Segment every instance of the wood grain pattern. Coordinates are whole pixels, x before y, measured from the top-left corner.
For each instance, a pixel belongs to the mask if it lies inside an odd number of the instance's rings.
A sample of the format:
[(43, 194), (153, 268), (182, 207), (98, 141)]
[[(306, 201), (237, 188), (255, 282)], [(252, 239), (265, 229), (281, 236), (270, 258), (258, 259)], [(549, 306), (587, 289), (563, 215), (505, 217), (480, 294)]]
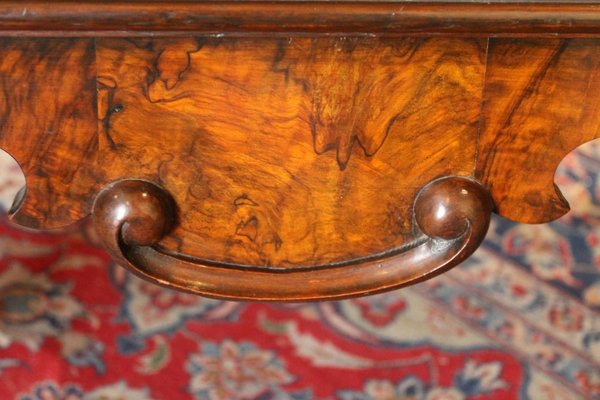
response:
[(569, 210), (568, 204), (554, 184), (554, 173), (561, 160), (571, 151), (587, 141), (600, 137), (600, 40), (592, 39), (563, 40), (557, 39), (522, 40), (492, 39), (490, 45), (484, 104), (482, 112), (482, 130), (479, 148), (476, 176), (489, 187), (500, 215), (520, 222), (533, 223), (547, 222), (560, 217)]
[(85, 1), (78, 1), (76, 8), (72, 1), (0, 1), (0, 36), (67, 36), (120, 37), (169, 35), (182, 36), (205, 34), (283, 35), (307, 33), (313, 35), (325, 34), (430, 35), (480, 36), (581, 35), (600, 36), (600, 7), (593, 1), (475, 1), (424, 1), (416, 2), (394, 1), (147, 1)]
[(426, 182), (443, 175), (472, 175), (485, 59), (485, 41), (458, 39), (388, 39), (342, 38), (122, 40), (104, 39), (97, 40), (98, 79), (100, 84), (99, 113), (101, 163), (109, 179), (144, 178), (164, 186), (174, 197), (179, 207), (179, 225), (160, 245), (163, 251), (222, 262), (287, 268), (341, 262), (382, 252), (415, 239), (411, 208), (416, 193)]
[(13, 218), (16, 222), (30, 227), (51, 228), (67, 225), (87, 216), (96, 189), (94, 175), (102, 172), (95, 169), (95, 156), (98, 146), (95, 118), (96, 101), (95, 58), (93, 40), (85, 39), (41, 40), (0, 39), (0, 146), (18, 160), (24, 171), (27, 181), (27, 195)]
[[(152, 236), (150, 242), (139, 243), (130, 228), (152, 214), (141, 200), (127, 228), (118, 207), (104, 207), (107, 226), (97, 223), (115, 258), (153, 279), (186, 290), (221, 297), (273, 299), (308, 299), (370, 293), (404, 285), (451, 267), (470, 253), (483, 235), (479, 223), (476, 236), (456, 238), (464, 225), (447, 223), (451, 243), (431, 258), (439, 243), (422, 238), (428, 216), (438, 213), (415, 205), (421, 188), (443, 176), (475, 177), (489, 188), (498, 214), (522, 222), (542, 222), (560, 217), (569, 207), (553, 184), (554, 169), (565, 155), (579, 145), (600, 136), (600, 39), (492, 39), (340, 36), (331, 37), (215, 37), (144, 39), (0, 39), (0, 145), (22, 164), (28, 180), (28, 194), (14, 218), (20, 224), (32, 227), (61, 227), (87, 216), (100, 188), (114, 188), (114, 181), (150, 182), (163, 188), (174, 200), (172, 230)], [(479, 185), (475, 196), (452, 208), (483, 222), (490, 202), (470, 202), (486, 192)], [(443, 203), (452, 197), (444, 192), (432, 204)], [(316, 284), (311, 288), (300, 285), (311, 278)], [(273, 274), (272, 280), (261, 281), (262, 274)], [(220, 283), (231, 273), (235, 274), (231, 281)]]

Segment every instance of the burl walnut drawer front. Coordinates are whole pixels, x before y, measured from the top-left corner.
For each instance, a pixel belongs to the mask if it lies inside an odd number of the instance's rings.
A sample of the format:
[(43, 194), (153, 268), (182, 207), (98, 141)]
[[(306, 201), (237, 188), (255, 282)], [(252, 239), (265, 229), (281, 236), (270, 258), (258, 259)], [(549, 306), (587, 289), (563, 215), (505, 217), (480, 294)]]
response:
[(92, 37), (0, 37), (0, 146), (19, 160), (27, 179), (27, 192), (14, 207), (12, 220), (31, 228), (63, 227), (91, 214), (100, 238), (118, 263), (157, 283), (203, 295), (232, 299), (301, 300), (343, 297), (373, 293), (414, 283), (449, 269), (469, 256), (484, 238), (492, 211), (517, 221), (536, 223), (555, 219), (569, 210), (553, 181), (554, 169), (569, 151), (600, 134), (600, 39), (589, 37), (489, 37), (485, 35), (361, 34), (202, 34), (127, 35), (114, 33)]

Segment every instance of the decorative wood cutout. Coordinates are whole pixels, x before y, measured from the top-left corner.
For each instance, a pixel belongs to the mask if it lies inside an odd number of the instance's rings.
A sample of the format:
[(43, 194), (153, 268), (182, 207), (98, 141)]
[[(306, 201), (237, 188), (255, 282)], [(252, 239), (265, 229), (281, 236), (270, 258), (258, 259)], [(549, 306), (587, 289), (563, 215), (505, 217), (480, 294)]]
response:
[(34, 40), (0, 39), (0, 147), (7, 151), (20, 163), (27, 180), (27, 193), (17, 212), (13, 216), (14, 221), (30, 227), (51, 228), (68, 225), (88, 215), (103, 170), (97, 167), (95, 161), (98, 145), (95, 118), (96, 111), (96, 81), (94, 41), (90, 39), (38, 39)]
[(493, 39), (490, 43), (489, 57), (476, 176), (489, 187), (497, 208), (496, 213), (519, 222), (540, 223), (557, 219), (569, 210), (569, 205), (554, 184), (555, 169), (563, 158), (571, 151), (585, 142), (600, 137), (600, 39), (545, 39), (535, 40)]

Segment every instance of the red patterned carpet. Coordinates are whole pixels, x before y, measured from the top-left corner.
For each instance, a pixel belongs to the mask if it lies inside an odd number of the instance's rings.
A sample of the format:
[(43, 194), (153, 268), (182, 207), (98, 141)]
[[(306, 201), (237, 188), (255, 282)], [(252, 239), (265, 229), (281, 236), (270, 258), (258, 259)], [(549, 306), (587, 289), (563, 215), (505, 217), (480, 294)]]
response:
[[(600, 155), (600, 145), (587, 145), (565, 159), (556, 179), (576, 210), (564, 218), (546, 226), (517, 225), (496, 217), (486, 242), (471, 260), (447, 274), (420, 285), (386, 294), (347, 301), (292, 305), (231, 303), (181, 294), (144, 283), (113, 264), (95, 243), (89, 228), (82, 226), (63, 234), (45, 235), (18, 230), (0, 221), (0, 399), (47, 400), (243, 399), (284, 400), (322, 399), (365, 400), (600, 399)], [(19, 184), (14, 175), (3, 173), (0, 187), (6, 194)]]

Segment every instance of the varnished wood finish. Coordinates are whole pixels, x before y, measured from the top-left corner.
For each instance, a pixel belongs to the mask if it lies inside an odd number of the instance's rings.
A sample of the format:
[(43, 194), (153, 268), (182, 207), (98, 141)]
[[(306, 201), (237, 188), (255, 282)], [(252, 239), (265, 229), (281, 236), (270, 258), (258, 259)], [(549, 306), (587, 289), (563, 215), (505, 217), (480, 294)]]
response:
[(100, 193), (94, 205), (93, 218), (100, 238), (108, 250), (121, 264), (142, 277), (160, 285), (207, 296), (228, 299), (274, 301), (299, 301), (341, 298), (369, 294), (400, 287), (420, 281), (445, 271), (468, 257), (479, 245), (485, 236), (493, 206), (488, 193), (480, 184), (467, 178), (449, 177), (430, 182), (417, 196), (414, 203), (414, 213), (416, 217), (416, 239), (400, 248), (393, 249), (384, 254), (340, 264), (280, 270), (257, 267), (248, 270), (245, 266), (215, 263), (211, 261), (169, 256), (152, 247), (164, 233), (176, 224), (176, 205), (166, 191), (147, 181), (127, 180), (114, 183)]
[(0, 36), (119, 36), (123, 37), (169, 35), (188, 36), (192, 34), (256, 34), (267, 35), (307, 33), (313, 35), (333, 33), (351, 35), (369, 34), (438, 35), (483, 36), (580, 35), (600, 35), (600, 7), (593, 1), (493, 1), (471, 1), (454, 2), (428, 1), (415, 2), (395, 1), (382, 2), (372, 1), (166, 1), (129, 2), (71, 1), (0, 1)]
[(96, 80), (94, 42), (87, 39), (33, 40), (0, 39), (0, 146), (18, 160), (27, 178), (27, 193), (23, 202), (13, 216), (15, 221), (27, 226), (50, 228), (70, 224), (86, 216), (96, 190), (94, 173), (100, 173), (95, 164), (95, 157), (98, 146), (97, 129), (94, 119), (96, 112)]
[(558, 218), (569, 210), (569, 206), (553, 182), (555, 169), (567, 153), (587, 141), (600, 137), (600, 40), (592, 39), (564, 40), (554, 39), (526, 40), (493, 39), (490, 45), (476, 176), (490, 188), (499, 214), (516, 221), (531, 223), (547, 222)]
[[(420, 2), (78, 2), (0, 2), (0, 145), (22, 163), (29, 192), (12, 218), (29, 227), (60, 227), (74, 222), (91, 213), (105, 245), (117, 260), (148, 279), (179, 289), (222, 298), (274, 300), (305, 300), (367, 294), (413, 283), (450, 268), (472, 252), (483, 237), (493, 203), (500, 215), (522, 222), (541, 222), (560, 217), (569, 207), (552, 183), (555, 167), (570, 150), (599, 136), (599, 113), (600, 5), (582, 2)], [(75, 36), (61, 39), (9, 38), (16, 36)]]
[(154, 41), (97, 40), (100, 98), (101, 162), (111, 180), (142, 178), (159, 183), (173, 195), (180, 209), (181, 222), (159, 246), (171, 252), (223, 262), (284, 267), (342, 262), (383, 252), (413, 239), (411, 201), (422, 186), (439, 176), (472, 174), (484, 71), (485, 43), (477, 40), (449, 39), (401, 39), (349, 38), (293, 39), (221, 39)]

